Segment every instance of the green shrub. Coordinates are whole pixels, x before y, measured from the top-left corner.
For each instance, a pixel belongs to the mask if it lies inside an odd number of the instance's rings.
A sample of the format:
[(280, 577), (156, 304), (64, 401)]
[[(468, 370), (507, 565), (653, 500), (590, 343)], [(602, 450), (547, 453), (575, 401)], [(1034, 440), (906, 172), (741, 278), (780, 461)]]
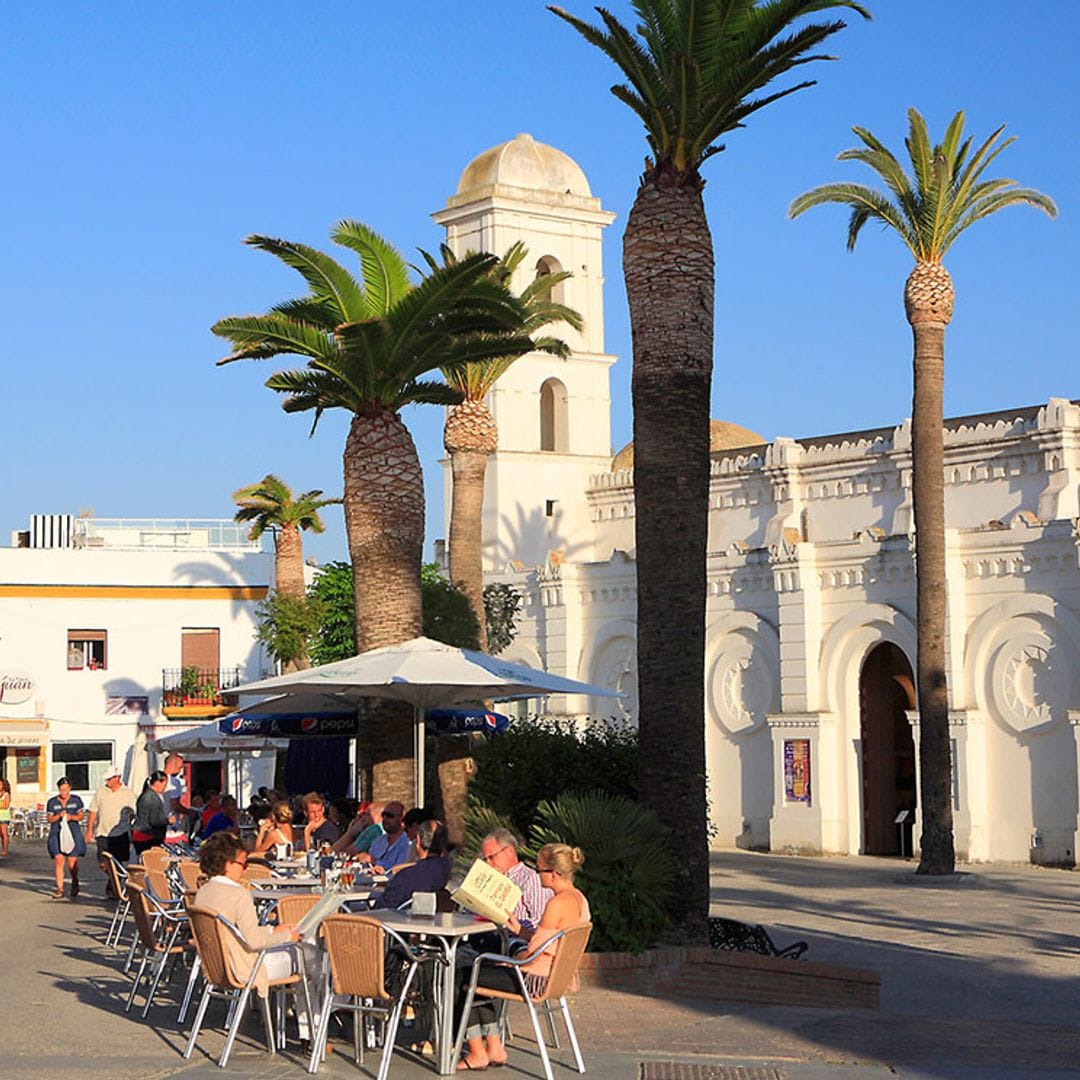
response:
[(589, 901), (593, 925), (589, 951), (625, 951), (638, 953), (656, 942), (668, 923), (668, 901), (677, 864), (670, 850), (669, 832), (655, 812), (624, 797), (593, 791), (585, 793), (569, 793), (538, 806), (536, 823), (529, 836), (528, 854), (533, 857), (543, 844), (560, 842), (581, 848), (586, 861), (574, 880)]
[(636, 800), (638, 747), (636, 731), (628, 725), (614, 721), (590, 721), (581, 731), (572, 720), (547, 717), (535, 717), (513, 722), (507, 732), (479, 743), (474, 749), (477, 771), (470, 784), (470, 804), (486, 808), (510, 823), (510, 827), (521, 837), (528, 836), (540, 802), (556, 799), (565, 792), (595, 790)]

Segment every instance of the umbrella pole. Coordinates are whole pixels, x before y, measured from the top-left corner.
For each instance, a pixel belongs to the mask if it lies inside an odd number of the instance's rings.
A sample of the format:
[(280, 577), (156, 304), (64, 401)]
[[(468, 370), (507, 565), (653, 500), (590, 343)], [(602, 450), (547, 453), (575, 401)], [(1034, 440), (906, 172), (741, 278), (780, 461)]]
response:
[(425, 712), (423, 705), (416, 704), (414, 708), (414, 765), (415, 771), (414, 782), (416, 806), (421, 807), (425, 804)]

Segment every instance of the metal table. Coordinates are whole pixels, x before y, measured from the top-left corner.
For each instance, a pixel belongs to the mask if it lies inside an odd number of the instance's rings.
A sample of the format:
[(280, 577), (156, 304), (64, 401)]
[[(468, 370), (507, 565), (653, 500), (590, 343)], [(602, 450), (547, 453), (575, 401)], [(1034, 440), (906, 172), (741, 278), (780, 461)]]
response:
[(441, 983), (436, 979), (437, 999), (436, 1006), (437, 1019), (435, 1035), (436, 1067), (441, 1076), (456, 1073), (456, 1064), (453, 1060), (454, 1037), (456, 1033), (453, 1018), (453, 1010), (455, 991), (455, 958), (458, 945), (461, 940), (472, 935), (496, 930), (497, 926), (492, 922), (470, 914), (455, 913), (451, 914), (440, 913), (433, 916), (416, 916), (407, 911), (391, 910), (374, 910), (363, 913), (402, 935), (421, 934), (437, 940), (444, 951), (444, 969)]

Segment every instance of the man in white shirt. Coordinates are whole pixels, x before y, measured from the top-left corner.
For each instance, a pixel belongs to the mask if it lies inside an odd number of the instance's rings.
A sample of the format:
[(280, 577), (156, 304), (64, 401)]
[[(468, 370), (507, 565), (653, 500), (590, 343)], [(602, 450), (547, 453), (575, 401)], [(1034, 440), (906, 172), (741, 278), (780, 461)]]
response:
[[(87, 842), (97, 839), (99, 865), (104, 871), (106, 862), (101, 856), (107, 851), (123, 865), (130, 860), (130, 833), (136, 798), (132, 790), (123, 784), (121, 771), (118, 766), (110, 766), (106, 773), (103, 786), (97, 790), (90, 807), (86, 835)], [(107, 894), (112, 895), (111, 881), (106, 870)]]
[(166, 758), (163, 769), (168, 778), (163, 797), (168, 813), (175, 818), (176, 825), (170, 827), (170, 831), (166, 838), (166, 843), (188, 838), (188, 819), (201, 819), (199, 812), (181, 804), (185, 794), (182, 776), (184, 761), (182, 755), (172, 752)]
[(521, 890), (522, 895), (512, 914), (521, 925), (521, 937), (528, 939), (539, 924), (545, 907), (553, 895), (552, 890), (542, 886), (537, 872), (518, 859), (518, 838), (507, 829), (498, 828), (486, 836), (481, 845), (480, 856), (488, 865), (509, 877)]

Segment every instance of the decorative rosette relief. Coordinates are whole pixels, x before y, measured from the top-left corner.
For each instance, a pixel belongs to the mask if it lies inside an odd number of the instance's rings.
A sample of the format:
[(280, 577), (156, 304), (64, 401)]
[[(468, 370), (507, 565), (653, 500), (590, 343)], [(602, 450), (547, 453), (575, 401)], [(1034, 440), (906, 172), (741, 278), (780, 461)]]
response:
[(708, 707), (713, 719), (731, 735), (748, 735), (764, 726), (768, 714), (778, 711), (779, 693), (779, 655), (775, 632), (760, 620), (756, 620), (757, 628), (740, 627), (722, 635), (713, 650), (707, 671)]

